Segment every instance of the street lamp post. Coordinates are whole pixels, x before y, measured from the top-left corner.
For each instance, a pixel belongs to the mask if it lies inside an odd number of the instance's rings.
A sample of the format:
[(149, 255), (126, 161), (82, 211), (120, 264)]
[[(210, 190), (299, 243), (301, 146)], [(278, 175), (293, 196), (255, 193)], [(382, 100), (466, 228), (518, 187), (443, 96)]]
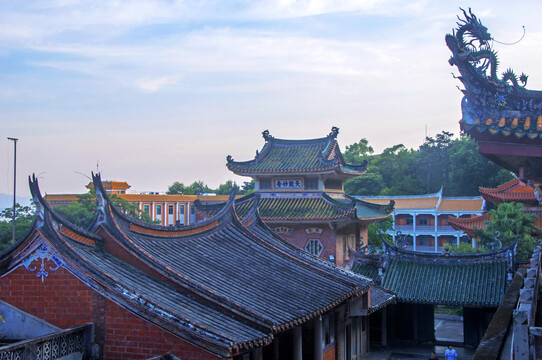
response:
[(12, 232), (12, 244), (16, 243), (15, 242), (15, 234), (16, 226), (15, 228), (16, 214), (16, 155), (17, 143), (18, 139), (16, 138), (9, 137), (6, 139), (13, 141), (14, 145), (14, 172), (13, 189), (14, 187), (13, 194), (13, 211)]

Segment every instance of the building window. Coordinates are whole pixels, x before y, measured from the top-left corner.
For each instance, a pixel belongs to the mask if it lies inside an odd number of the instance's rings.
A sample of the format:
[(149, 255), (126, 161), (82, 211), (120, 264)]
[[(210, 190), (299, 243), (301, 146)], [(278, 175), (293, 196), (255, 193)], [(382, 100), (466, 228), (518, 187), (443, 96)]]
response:
[(192, 224), (196, 223), (196, 213), (194, 205), (190, 205), (190, 224)]
[(314, 255), (318, 256), (322, 253), (323, 249), (323, 247), (319, 239), (309, 239), (305, 247), (305, 250)]
[(172, 205), (168, 205), (168, 215), (173, 215), (174, 213), (174, 206)]
[(156, 214), (157, 216), (161, 216), (162, 214), (162, 205), (156, 205)]
[(147, 203), (146, 205), (143, 205), (143, 211), (150, 216), (151, 215), (150, 211), (150, 207)]
[(435, 239), (431, 236), (430, 236), (423, 235), (418, 237), (418, 245), (423, 246), (428, 246), (432, 245), (433, 242), (431, 240)]
[(269, 179), (261, 179), (259, 180), (260, 190), (270, 190), (271, 188), (271, 180)]
[(327, 189), (340, 190), (342, 190), (342, 181), (338, 180), (329, 179), (324, 182), (326, 190)]
[(411, 217), (407, 217), (405, 220), (405, 225), (412, 225), (413, 223), (413, 218)]
[(428, 225), (428, 219), (426, 218), (421, 218), (420, 217), (419, 222), (418, 224), (423, 226), (424, 225)]
[(185, 205), (183, 204), (184, 205), (179, 205), (179, 216), (178, 223), (182, 225), (186, 224), (185, 223)]
[(330, 345), (328, 344), (334, 343), (335, 323), (335, 317), (333, 312), (327, 314), (322, 317), (322, 322), (324, 342), (325, 345)]
[(318, 178), (306, 178), (305, 181), (305, 189), (308, 190), (317, 190), (318, 188)]

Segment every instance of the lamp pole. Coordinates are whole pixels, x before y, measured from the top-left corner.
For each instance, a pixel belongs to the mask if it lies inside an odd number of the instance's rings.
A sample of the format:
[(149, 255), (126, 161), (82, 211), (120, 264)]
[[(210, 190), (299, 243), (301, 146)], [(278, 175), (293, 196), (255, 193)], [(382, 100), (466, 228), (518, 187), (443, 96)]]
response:
[(17, 143), (18, 139), (16, 138), (8, 137), (7, 139), (14, 142), (14, 174), (13, 189), (14, 187), (13, 194), (13, 211), (12, 232), (12, 244), (16, 243), (15, 242), (15, 234), (16, 226), (15, 228), (16, 214), (16, 155)]

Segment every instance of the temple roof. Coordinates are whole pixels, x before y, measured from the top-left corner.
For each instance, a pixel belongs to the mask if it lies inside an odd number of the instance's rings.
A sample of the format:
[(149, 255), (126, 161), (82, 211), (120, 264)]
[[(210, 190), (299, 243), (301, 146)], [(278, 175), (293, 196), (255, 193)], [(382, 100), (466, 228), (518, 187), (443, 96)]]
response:
[(462, 107), (463, 118), (461, 122), (462, 129), (476, 138), (483, 133), (492, 138), (502, 140), (506, 138), (513, 139), (528, 139), (527, 143), (542, 143), (542, 92), (525, 89), (528, 77), (525, 73), (518, 77), (510, 68), (499, 76), (499, 61), (496, 52), (489, 46), (489, 42), (493, 40), (487, 29), (469, 8), (469, 13), (463, 10), (463, 18), (459, 18), (458, 27), (453, 33), (446, 35), (446, 43), (452, 53), (449, 63), (456, 66), (462, 76), (457, 77), (464, 84)]
[(477, 212), (484, 211), (485, 207), (485, 203), (483, 198), (479, 196), (475, 197), (442, 197), (442, 188), (439, 192), (435, 193), (419, 195), (380, 196), (369, 196), (371, 197), (355, 196), (359, 199), (378, 204), (385, 204), (394, 201), (396, 211), (407, 210), (429, 210), (441, 212)]
[[(105, 180), (107, 181), (103, 181), (102, 185), (104, 189), (109, 191), (110, 192), (116, 190), (126, 190), (132, 187), (125, 181), (109, 181)], [(86, 185), (86, 188), (90, 189), (95, 187), (94, 186), (93, 182), (90, 182), (90, 183)]]
[(480, 193), (485, 200), (495, 203), (510, 202), (539, 203), (532, 188), (516, 178), (515, 178), (495, 188), (488, 188), (480, 187), (479, 189)]
[(375, 312), (381, 309), (390, 304), (395, 303), (397, 298), (394, 292), (377, 285), (373, 285), (370, 290), (370, 304), (368, 313), (370, 314)]
[(446, 44), (453, 53), (448, 62), (459, 70), (460, 76), (456, 76), (465, 87), (461, 90), (464, 95), (461, 105), (462, 110), (461, 129), (478, 142), (479, 152), (487, 158), (524, 179), (537, 181), (534, 185), (540, 188), (542, 184), (542, 106), (542, 92), (526, 89), (528, 77), (524, 72), (518, 77), (511, 68), (499, 75), (497, 52), (490, 47), (493, 39), (488, 30), (470, 10), (467, 14), (463, 9), (463, 18), (459, 18), (458, 26), (451, 34), (446, 34)]
[(398, 300), (402, 302), (459, 306), (486, 307), (497, 307), (506, 289), (507, 273), (507, 261), (501, 261), (463, 264), (459, 263), (441, 264), (433, 262), (424, 263), (415, 261), (408, 261), (397, 258), (391, 260), (382, 282), (383, 286), (396, 293)]
[(488, 213), (482, 215), (469, 218), (458, 218), (451, 216), (448, 217), (448, 224), (456, 230), (462, 231), (470, 237), (475, 237), (475, 229), (485, 229), (485, 222), (491, 220), (491, 215)]
[[(402, 302), (426, 304), (437, 304), (455, 306), (490, 307), (497, 307), (501, 300), (507, 285), (507, 274), (511, 268), (513, 245), (501, 250), (485, 253), (455, 255), (451, 254), (435, 254), (414, 252), (400, 249), (384, 241), (385, 253), (377, 256), (352, 253), (353, 260), (352, 271), (381, 280), (381, 286), (395, 293), (398, 301)], [(378, 274), (378, 268), (382, 269), (382, 278)]]
[[(475, 229), (485, 229), (486, 225), (486, 221), (491, 221), (492, 217), (491, 217), (490, 213), (486, 213), (486, 214), (469, 218), (458, 218), (451, 216), (448, 217), (448, 223), (456, 230), (462, 231), (466, 233), (469, 237), (475, 237)], [(542, 207), (525, 207), (522, 211), (526, 214), (533, 215), (533, 225), (538, 227), (542, 226)]]
[(94, 180), (98, 205), (98, 219), (91, 232), (72, 225), (55, 214), (41, 196), (36, 179), (30, 181), (31, 190), (37, 205), (37, 221), (31, 235), (24, 237), (0, 256), (0, 271), (5, 272), (22, 265), (29, 247), (42, 246), (49, 249), (63, 266), (89, 286), (118, 304), (150, 322), (221, 357), (227, 357), (270, 343), (276, 334), (306, 322), (314, 317), (367, 292), (372, 284), (371, 280), (339, 268), (293, 247), (274, 235), (257, 216), (257, 210), (247, 211), (245, 218), (251, 218), (250, 224), (240, 222), (233, 206), (233, 195), (215, 216), (201, 223), (187, 226), (166, 227), (143, 224), (124, 215), (111, 204), (98, 176)]
[(256, 153), (254, 160), (240, 162), (234, 161), (232, 157), (228, 155), (227, 164), (228, 169), (239, 175), (251, 176), (256, 175), (279, 174), (335, 173), (347, 176), (358, 176), (366, 172), (366, 163), (359, 165), (354, 165), (345, 163), (336, 138), (338, 134), (338, 128), (334, 127), (328, 136), (322, 138), (303, 140), (294, 140), (278, 139), (271, 136), (267, 130), (263, 132), (265, 144), (261, 151)]
[[(354, 219), (365, 220), (376, 220), (389, 216), (393, 210), (393, 204), (389, 200), (385, 205), (375, 204), (348, 197), (344, 199), (336, 199), (329, 196), (324, 193), (312, 194), (309, 196), (264, 196), (253, 193), (244, 197), (235, 200), (236, 212), (242, 219), (254, 205), (255, 198), (258, 197), (258, 210), (260, 215), (264, 221), (272, 222), (295, 221), (325, 221)], [(196, 201), (196, 210), (206, 217), (214, 216), (217, 212), (221, 210), (225, 204), (207, 204)]]

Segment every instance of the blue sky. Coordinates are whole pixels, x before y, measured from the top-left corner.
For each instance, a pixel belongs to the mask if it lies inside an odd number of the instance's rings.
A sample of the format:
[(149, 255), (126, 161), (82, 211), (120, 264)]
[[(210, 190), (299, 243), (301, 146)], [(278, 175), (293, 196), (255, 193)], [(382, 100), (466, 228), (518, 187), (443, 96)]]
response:
[(13, 144), (5, 137), (18, 137), (18, 194), (28, 194), (26, 176), (41, 173), (41, 188), (45, 193), (82, 192), (88, 180), (75, 172), (91, 173), (98, 163), (104, 179), (125, 180), (137, 191), (165, 191), (174, 180), (189, 183), (200, 179), (214, 187), (230, 178), (240, 182), (247, 179), (234, 176), (224, 167), (229, 153), (237, 160), (249, 160), (264, 143), (260, 133), (266, 129), (278, 138), (309, 138), (325, 136), (334, 125), (340, 128), (339, 141), (342, 148), (365, 137), (377, 152), (399, 143), (415, 148), (423, 142), (426, 125), (430, 136), (443, 130), (459, 133), (461, 95), (451, 74), (458, 72), (448, 65), (449, 52), (443, 38), (454, 26), (460, 7), (471, 7), (497, 40), (510, 43), (522, 37), (522, 24), (527, 30), (525, 38), (515, 46), (495, 45), (501, 60), (501, 72), (509, 67), (529, 75), (528, 88), (542, 89), (542, 70), (539, 65), (542, 49), (541, 3), (534, 1), (503, 2), (474, 0), (469, 4), (453, 1), (323, 1), (264, 0), (260, 1), (106, 1), (0, 1), (0, 115), (2, 142), (0, 159), (4, 174), (0, 179), (0, 193), (12, 193)]

